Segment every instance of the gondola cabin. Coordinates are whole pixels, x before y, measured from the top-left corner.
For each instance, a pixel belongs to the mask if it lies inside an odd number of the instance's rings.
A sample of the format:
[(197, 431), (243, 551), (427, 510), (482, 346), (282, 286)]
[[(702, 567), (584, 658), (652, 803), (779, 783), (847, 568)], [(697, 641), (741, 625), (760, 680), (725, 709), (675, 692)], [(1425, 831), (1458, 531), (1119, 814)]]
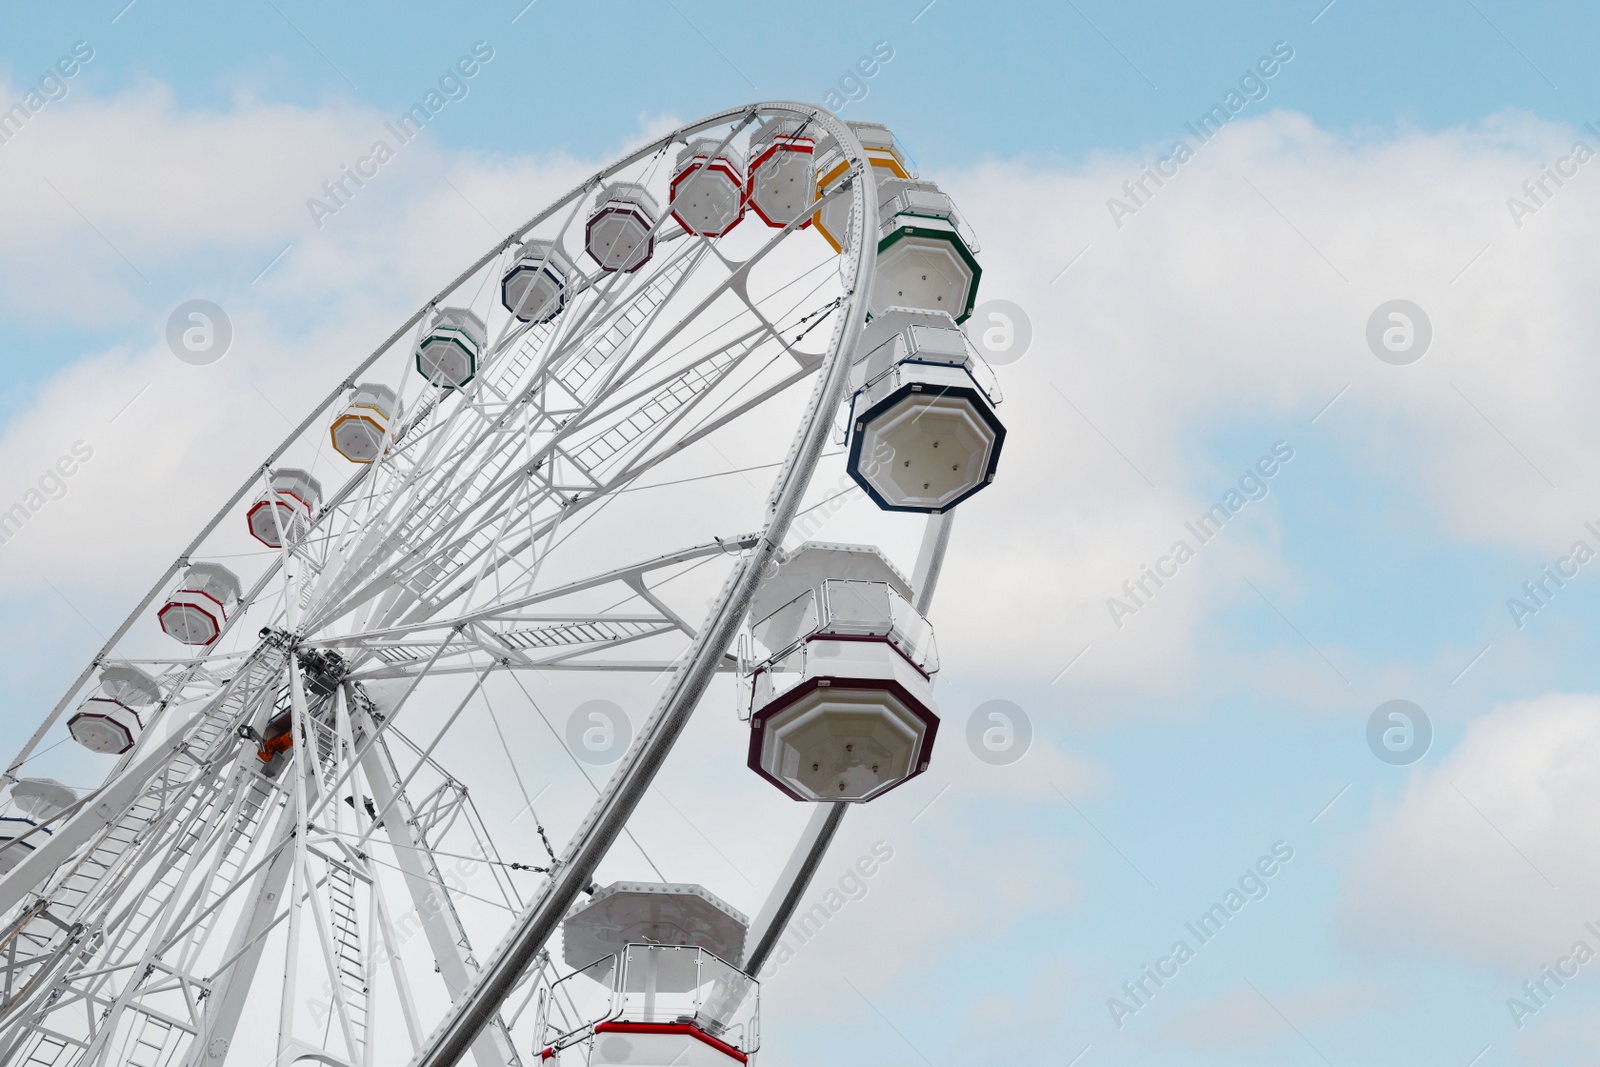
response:
[(749, 612), (755, 651), (747, 676), (751, 731), (747, 758), (750, 768), (796, 801), (869, 801), (927, 769), (939, 723), (931, 683), (938, 666), (931, 626), (912, 608), (910, 585), (874, 546), (807, 543), (781, 562), (776, 573), (759, 587)]
[(605, 187), (600, 191), (586, 224), (585, 235), (586, 252), (607, 272), (632, 272), (645, 264), (653, 255), (655, 243), (654, 230), (659, 213), (657, 201), (641, 184), (618, 182)]
[(548, 322), (555, 318), (565, 307), (568, 289), (575, 267), (555, 242), (541, 239), (530, 239), (524, 243), (522, 250), (501, 281), (501, 304), (521, 322), (538, 324)]
[[(837, 253), (843, 250), (850, 213), (850, 195), (845, 191), (826, 200), (827, 194), (842, 183), (849, 170), (849, 163), (837, 142), (830, 137), (817, 145), (814, 200), (823, 201), (813, 214), (812, 221), (817, 230)], [(887, 178), (908, 179), (915, 176), (908, 157), (887, 127), (872, 123), (847, 122), (861, 143), (868, 163), (867, 176), (875, 182)], [(869, 188), (867, 196), (876, 194)]]
[(806, 213), (815, 196), (813, 164), (815, 153), (815, 140), (800, 134), (801, 124), (798, 120), (779, 120), (768, 123), (752, 139), (746, 199), (749, 205), (767, 226), (776, 228), (786, 226)]
[(881, 508), (891, 511), (941, 513), (987, 486), (994, 477), (1006, 432), (996, 413), (997, 391), (992, 375), (947, 313), (894, 308), (873, 319), (864, 329), (853, 371), (854, 392), (850, 402), (850, 432), (847, 471)]
[(158, 620), (165, 633), (184, 644), (207, 647), (216, 641), (239, 602), (242, 592), (238, 578), (227, 568), (215, 563), (194, 563), (186, 569), (176, 588), (158, 612)]
[(475, 377), (487, 343), (487, 329), (482, 319), (469, 309), (448, 307), (437, 311), (429, 328), (417, 345), (415, 353), (416, 370), (431, 384), (441, 388), (452, 389), (464, 387)]
[(382, 453), (393, 422), (401, 416), (402, 404), (394, 390), (379, 383), (363, 383), (356, 386), (345, 406), (331, 425), (331, 436), (333, 449), (352, 463), (369, 464), (377, 460)]
[(868, 304), (870, 314), (877, 316), (892, 306), (947, 313), (959, 324), (971, 315), (981, 274), (976, 243), (951, 201), (933, 182), (885, 178), (880, 181), (878, 252)]
[(320, 482), (306, 471), (293, 468), (281, 468), (270, 472), (268, 489), (256, 500), (247, 513), (248, 529), (254, 538), (271, 548), (280, 548), (286, 543), (295, 543), (304, 539), (321, 504), (322, 494)]
[(691, 884), (618, 882), (597, 891), (574, 907), (563, 922), (563, 958), (572, 971), (550, 988), (540, 1002), (541, 1062), (557, 1067), (685, 1067), (735, 1067), (746, 1064), (759, 1045), (759, 984), (731, 962), (742, 957), (748, 920), (701, 886)]
[(670, 186), (670, 206), (673, 218), (689, 233), (707, 237), (723, 236), (739, 223), (744, 215), (746, 178), (743, 158), (734, 147), (722, 144), (720, 139), (700, 138), (689, 143), (679, 152)]
[(104, 754), (119, 754), (129, 751), (141, 736), (151, 705), (160, 700), (160, 688), (155, 679), (141, 669), (131, 665), (120, 664), (103, 667), (99, 681), (99, 692), (85, 700), (68, 720), (68, 732), (76, 742), (93, 752)]
[(76, 802), (77, 793), (53, 778), (21, 778), (12, 787), (12, 802), (26, 815), (0, 817), (0, 876), (9, 873), (42, 844), (52, 831), (49, 827), (41, 825)]

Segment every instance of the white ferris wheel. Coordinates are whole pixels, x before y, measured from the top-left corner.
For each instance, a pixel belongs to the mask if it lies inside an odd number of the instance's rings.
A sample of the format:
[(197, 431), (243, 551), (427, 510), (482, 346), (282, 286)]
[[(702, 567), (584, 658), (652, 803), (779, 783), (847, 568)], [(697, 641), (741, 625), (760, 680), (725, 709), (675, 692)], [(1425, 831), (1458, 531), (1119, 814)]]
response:
[[(931, 684), (939, 665), (927, 616), (957, 504), (992, 480), (1003, 440), (993, 376), (959, 329), (978, 288), (977, 244), (947, 195), (919, 176), (888, 129), (781, 101), (732, 109), (680, 128), (599, 171), (496, 244), (356, 366), (189, 543), (9, 762), (0, 832), (0, 1062), (18, 1067), (445, 1064), (745, 1064), (760, 1046), (758, 975), (850, 804), (868, 801), (928, 768), (939, 722)], [(595, 880), (716, 675), (729, 674), (749, 740), (750, 783), (816, 806), (790, 861), (753, 922), (698, 883)], [(655, 705), (564, 846), (550, 841), (531, 796), (512, 827), (485, 815), (476, 766), (443, 763), (464, 711), (503, 683), (535, 710), (534, 681), (561, 673), (597, 693), (613, 681), (649, 680)], [(881, 523), (920, 523), (920, 550), (908, 578), (878, 547), (806, 541), (815, 472), (830, 461), (878, 505)], [(99, 755), (104, 782), (77, 790), (29, 772), (38, 754), (65, 737)], [(494, 842), (510, 833), (528, 862), (507, 861)]]

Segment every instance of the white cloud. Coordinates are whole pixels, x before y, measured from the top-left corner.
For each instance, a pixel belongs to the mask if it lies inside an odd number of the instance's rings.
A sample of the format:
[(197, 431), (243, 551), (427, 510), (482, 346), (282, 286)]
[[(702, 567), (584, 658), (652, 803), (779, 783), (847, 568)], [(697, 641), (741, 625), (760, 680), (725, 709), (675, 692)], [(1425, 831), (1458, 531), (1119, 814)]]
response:
[[(1471, 128), (1361, 140), (1325, 132), (1298, 115), (1279, 112), (1232, 126), (1119, 230), (1110, 221), (1104, 202), (1138, 167), (1138, 157), (1097, 157), (1071, 168), (990, 162), (947, 181), (984, 242), (984, 296), (1013, 299), (1031, 313), (1035, 343), (1023, 360), (1001, 370), (1011, 437), (996, 484), (963, 507), (940, 611), (951, 659), (980, 660), (1047, 680), (1087, 642), (1095, 647), (1075, 671), (1106, 682), (1164, 686), (1203, 667), (1191, 638), (1215, 612), (1255, 597), (1239, 578), (1275, 583), (1280, 561), (1272, 505), (1258, 506), (1258, 533), (1229, 528), (1119, 633), (1104, 605), (1238, 477), (1238, 470), (1282, 435), (1302, 456), (1275, 478), (1283, 491), (1331, 453), (1375, 489), (1422, 501), (1432, 514), (1432, 535), (1457, 544), (1507, 546), (1543, 554), (1571, 544), (1583, 507), (1568, 489), (1592, 481), (1596, 440), (1591, 411), (1600, 393), (1590, 349), (1596, 326), (1594, 303), (1579, 294), (1599, 280), (1580, 236), (1600, 220), (1600, 200), (1582, 190), (1600, 176), (1586, 171), (1520, 231), (1512, 227), (1504, 200), (1573, 134), (1564, 127), (1509, 113)], [(1406, 368), (1384, 365), (1365, 346), (1365, 321), (1379, 303), (1398, 297), (1414, 300), (1430, 314), (1436, 339), (1422, 361)], [(1350, 390), (1313, 426), (1309, 421), (1348, 384)]]
[(1399, 802), (1379, 809), (1350, 866), (1337, 918), (1344, 937), (1371, 952), (1417, 954), (1468, 966), (1498, 968), (1508, 979), (1508, 992), (1584, 938), (1599, 948), (1582, 924), (1600, 919), (1593, 902), (1600, 885), (1600, 830), (1593, 819), (1600, 802), (1600, 696), (1558, 694), (1506, 705), (1473, 721), (1460, 743), (1434, 767), (1416, 770)]

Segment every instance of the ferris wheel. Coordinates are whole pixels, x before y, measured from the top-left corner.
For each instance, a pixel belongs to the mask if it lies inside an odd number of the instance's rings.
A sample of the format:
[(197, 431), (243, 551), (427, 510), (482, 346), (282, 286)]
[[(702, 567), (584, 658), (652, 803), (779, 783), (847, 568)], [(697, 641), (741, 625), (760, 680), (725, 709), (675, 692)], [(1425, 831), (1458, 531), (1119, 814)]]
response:
[[(680, 128), (597, 172), (495, 245), (355, 366), (194, 538), (39, 725), (7, 768), (0, 831), (0, 1062), (27, 1067), (442, 1064), (745, 1064), (760, 1046), (758, 977), (845, 813), (928, 769), (939, 723), (932, 685), (939, 663), (927, 614), (950, 534), (952, 508), (992, 480), (1004, 437), (996, 381), (961, 331), (980, 283), (976, 241), (954, 206), (881, 125), (845, 122), (817, 106), (776, 102), (731, 109)], [(709, 687), (730, 683), (749, 742), (750, 789), (776, 789), (816, 811), (754, 921), (697, 882), (596, 880), (621, 837), (649, 860), (629, 821)], [(531, 683), (561, 676), (584, 692), (646, 682), (655, 706), (564, 846), (549, 839), (536, 796), (489, 814), (477, 764), (447, 765), (466, 712), (509, 683), (518, 711), (543, 711)], [(917, 523), (920, 548), (908, 577), (877, 545), (813, 542), (814, 474), (831, 460), (873, 501), (883, 524)], [(37, 772), (43, 752), (67, 738), (101, 762), (103, 784), (77, 791)], [(534, 862), (508, 861), (494, 842), (509, 835), (538, 850)]]

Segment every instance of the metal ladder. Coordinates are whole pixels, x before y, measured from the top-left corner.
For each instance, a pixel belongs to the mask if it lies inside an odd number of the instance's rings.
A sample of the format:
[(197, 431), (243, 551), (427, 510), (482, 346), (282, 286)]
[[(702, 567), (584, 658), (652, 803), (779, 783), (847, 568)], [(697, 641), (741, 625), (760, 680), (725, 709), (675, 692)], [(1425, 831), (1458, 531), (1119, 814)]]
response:
[(552, 379), (575, 397), (580, 397), (580, 391), (596, 373), (613, 359), (643, 323), (649, 320), (700, 257), (692, 255), (683, 255), (625, 306), (617, 317), (593, 343), (573, 360), (552, 375)]
[[(328, 919), (333, 935), (334, 962), (338, 972), (335, 977), (357, 1041), (364, 1047), (370, 1038), (367, 1032), (369, 1007), (367, 987), (355, 900), (355, 875), (345, 863), (334, 861), (329, 863), (328, 889), (329, 907)], [(359, 1059), (361, 1050), (351, 1049), (351, 1059)]]
[(132, 1038), (126, 1048), (125, 1067), (163, 1067), (167, 1042), (173, 1028), (166, 1022), (147, 1015), (138, 1014)]
[(739, 350), (724, 350), (705, 359), (669, 379), (661, 385), (659, 395), (627, 419), (613, 426), (575, 451), (571, 458), (590, 472), (665, 421), (716, 383), (727, 368), (750, 351), (755, 344), (747, 344)]
[[(243, 794), (238, 812), (230, 832), (233, 838), (225, 845), (222, 857), (217, 863), (214, 876), (210, 879), (197, 906), (202, 911), (212, 907), (235, 883), (244, 866), (262, 819), (274, 794), (272, 783), (253, 774), (244, 775)], [(194, 965), (194, 958), (205, 944), (211, 931), (222, 916), (224, 909), (219, 908), (209, 912), (188, 935), (173, 945), (181, 950), (180, 967), (186, 969)]]
[(69, 1043), (47, 1035), (40, 1034), (28, 1050), (27, 1058), (21, 1062), (18, 1067), (62, 1067), (71, 1058), (63, 1055), (70, 1051), (74, 1054), (81, 1054), (82, 1049)]

